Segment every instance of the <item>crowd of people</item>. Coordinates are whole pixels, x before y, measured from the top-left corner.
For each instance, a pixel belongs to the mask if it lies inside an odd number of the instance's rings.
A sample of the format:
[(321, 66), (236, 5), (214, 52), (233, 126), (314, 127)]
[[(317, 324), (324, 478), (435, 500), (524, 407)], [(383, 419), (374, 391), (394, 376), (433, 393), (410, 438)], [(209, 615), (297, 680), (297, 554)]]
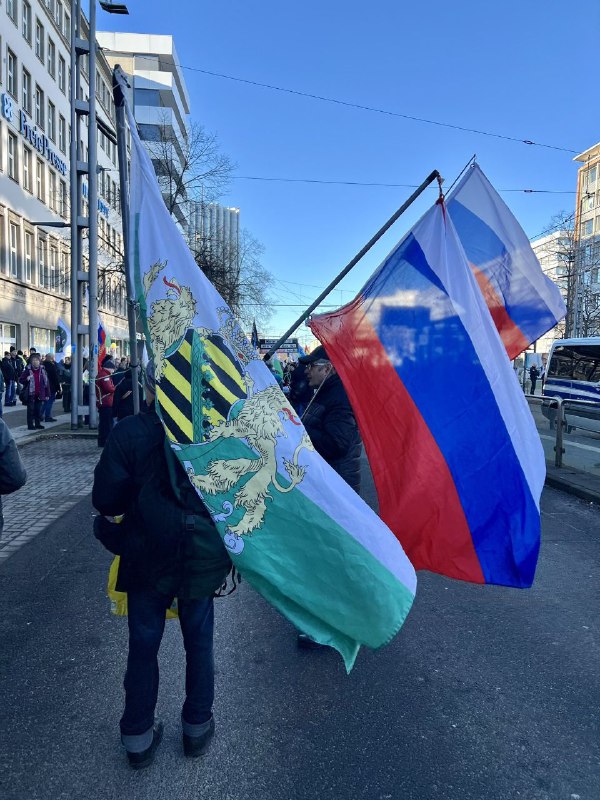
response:
[[(13, 347), (5, 352), (0, 364), (0, 418), (5, 407), (16, 406), (19, 402), (27, 407), (27, 426), (29, 430), (44, 429), (44, 422), (56, 422), (53, 412), (55, 401), (62, 399), (63, 413), (71, 413), (71, 358), (67, 355), (57, 363), (53, 354), (49, 353), (42, 356), (33, 346), (28, 353)], [(103, 444), (113, 423), (133, 413), (133, 406), (129, 358), (123, 357), (116, 364), (111, 356), (106, 356), (99, 368), (95, 391), (101, 430), (100, 440)], [(89, 384), (88, 359), (83, 359), (83, 405), (89, 405)], [(141, 383), (138, 388), (141, 398), (142, 390)]]

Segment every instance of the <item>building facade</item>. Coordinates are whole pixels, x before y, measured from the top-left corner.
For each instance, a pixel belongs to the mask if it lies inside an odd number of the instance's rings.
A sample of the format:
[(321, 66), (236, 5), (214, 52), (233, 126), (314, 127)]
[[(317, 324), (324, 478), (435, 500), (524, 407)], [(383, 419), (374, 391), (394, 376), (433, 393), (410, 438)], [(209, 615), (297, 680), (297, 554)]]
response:
[(187, 233), (189, 212), (187, 192), (182, 187), (181, 176), (188, 158), (190, 100), (172, 36), (162, 35), (98, 32), (97, 39), (111, 67), (119, 65), (129, 78), (130, 87), (128, 99), (138, 126), (139, 134), (153, 162), (166, 205), (184, 233)]
[[(558, 286), (566, 304), (568, 300), (569, 283), (573, 268), (573, 231), (554, 231), (549, 234), (539, 237), (531, 242), (532, 248), (540, 264), (543, 273)], [(565, 332), (565, 322), (564, 320), (537, 340), (536, 345), (536, 351), (545, 354), (549, 353), (553, 341), (558, 338), (564, 338)]]
[[(13, 346), (25, 350), (33, 346), (43, 353), (54, 352), (58, 318), (70, 321), (70, 228), (51, 227), (47, 224), (70, 222), (69, 160), (70, 144), (70, 52), (71, 22), (69, 7), (58, 0), (4, 0), (0, 7), (0, 349), (1, 353)], [(100, 317), (118, 352), (124, 350), (127, 335), (125, 287), (122, 277), (122, 230), (119, 206), (117, 155), (113, 142), (98, 129), (99, 303)], [(114, 130), (111, 69), (100, 53), (97, 62), (97, 115), (107, 129)], [(80, 157), (87, 159), (87, 127), (81, 127)], [(88, 99), (86, 59), (82, 69), (82, 99)], [(87, 185), (83, 185), (83, 212), (86, 216)], [(87, 36), (87, 21), (82, 19), (82, 36)]]
[(600, 142), (574, 158), (579, 164), (575, 216), (575, 237), (577, 245), (576, 260), (576, 281), (574, 289), (574, 300), (575, 306), (573, 335), (582, 336), (600, 336)]

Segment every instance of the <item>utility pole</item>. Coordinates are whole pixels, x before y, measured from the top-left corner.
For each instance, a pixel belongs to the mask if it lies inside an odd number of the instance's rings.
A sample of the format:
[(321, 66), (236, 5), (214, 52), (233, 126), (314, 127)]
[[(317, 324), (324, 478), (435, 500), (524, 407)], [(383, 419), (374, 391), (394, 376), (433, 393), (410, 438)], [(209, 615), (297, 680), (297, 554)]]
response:
[(88, 367), (90, 396), (89, 411), (89, 428), (96, 429), (98, 425), (98, 412), (96, 404), (95, 384), (98, 366), (98, 237), (97, 150), (96, 93), (96, 0), (90, 0), (90, 12), (88, 46), (89, 57), (88, 61), (89, 73), (88, 164), (88, 192), (89, 296), (89, 358)]
[[(98, 365), (98, 202), (97, 179), (98, 174), (97, 153), (98, 122), (96, 116), (96, 0), (90, 0), (90, 13), (88, 39), (81, 36), (81, 0), (71, 0), (71, 50), (70, 57), (71, 129), (70, 152), (71, 248), (71, 330), (72, 334), (71, 383), (72, 394), (71, 429), (81, 427), (84, 415), (89, 415), (89, 426), (93, 429), (97, 428), (98, 418), (95, 395), (95, 383)], [(88, 372), (89, 376), (89, 406), (83, 406), (83, 351), (86, 334), (89, 344)], [(88, 57), (88, 76), (89, 98), (86, 102), (81, 96), (81, 59)], [(127, 7), (123, 4), (100, 0), (101, 7), (110, 14), (128, 14)], [(88, 116), (87, 160), (82, 151), (82, 118)], [(83, 231), (88, 228), (88, 271), (83, 270)], [(83, 216), (83, 175), (88, 179), (88, 214)], [(88, 326), (83, 321), (84, 284), (88, 284)], [(100, 124), (105, 134), (110, 133), (105, 124)]]
[(83, 305), (84, 285), (88, 279), (88, 275), (83, 269), (83, 229), (88, 227), (88, 218), (82, 215), (82, 175), (88, 173), (89, 167), (81, 150), (81, 118), (89, 113), (89, 105), (80, 96), (81, 83), (80, 60), (89, 50), (89, 42), (80, 37), (81, 11), (80, 0), (71, 0), (71, 78), (70, 82), (71, 100), (70, 182), (71, 216), (71, 333), (72, 337), (71, 382), (72, 399), (71, 416), (71, 429), (81, 427), (83, 418), (87, 411), (83, 404), (83, 357), (84, 339), (87, 329), (83, 322)]

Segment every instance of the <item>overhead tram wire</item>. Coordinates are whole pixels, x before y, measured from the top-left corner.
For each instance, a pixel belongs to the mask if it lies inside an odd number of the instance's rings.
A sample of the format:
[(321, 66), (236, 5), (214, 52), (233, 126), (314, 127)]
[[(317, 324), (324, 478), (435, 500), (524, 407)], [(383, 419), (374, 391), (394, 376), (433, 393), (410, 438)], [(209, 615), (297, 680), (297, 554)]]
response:
[[(579, 154), (579, 150), (534, 141), (529, 139), (492, 132), (425, 118), (338, 99), (265, 83), (192, 66), (177, 64), (180, 69), (187, 70), (214, 77), (302, 97), (341, 106), (422, 123), (456, 130), (517, 143), (574, 154)], [(173, 65), (168, 62), (162, 62), (159, 58), (159, 63), (163, 63), (172, 68)]]
[[(353, 181), (299, 178), (278, 177), (266, 176), (231, 176), (231, 180), (243, 180), (273, 182), (301, 183), (331, 185), (347, 185), (365, 187), (404, 188), (417, 188), (416, 184)], [(529, 194), (577, 194), (572, 190), (554, 190), (522, 188), (508, 188), (496, 190), (502, 192), (519, 192)], [(434, 187), (429, 187), (438, 191), (438, 186)]]

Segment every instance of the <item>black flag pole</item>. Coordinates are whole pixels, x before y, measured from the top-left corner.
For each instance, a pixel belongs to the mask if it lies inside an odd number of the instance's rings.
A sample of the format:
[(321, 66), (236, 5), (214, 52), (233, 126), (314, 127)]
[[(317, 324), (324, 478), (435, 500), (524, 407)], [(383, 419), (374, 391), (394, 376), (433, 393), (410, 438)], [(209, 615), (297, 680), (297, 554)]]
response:
[(287, 339), (308, 317), (337, 285), (374, 245), (383, 235), (433, 181), (440, 177), (440, 173), (435, 169), (378, 231), (360, 251), (344, 268), (338, 275), (323, 291), (317, 298), (265, 354), (264, 360), (268, 360)]
[(113, 97), (115, 106), (117, 137), (117, 146), (120, 188), (120, 201), (122, 224), (124, 255), (124, 268), (126, 283), (129, 337), (130, 341), (130, 365), (132, 384), (134, 414), (139, 414), (140, 408), (138, 381), (139, 365), (137, 347), (136, 314), (136, 300), (129, 260), (130, 256), (129, 193), (129, 183), (126, 140), (125, 99), (123, 91), (122, 82), (128, 85), (124, 74), (118, 64), (113, 71)]

